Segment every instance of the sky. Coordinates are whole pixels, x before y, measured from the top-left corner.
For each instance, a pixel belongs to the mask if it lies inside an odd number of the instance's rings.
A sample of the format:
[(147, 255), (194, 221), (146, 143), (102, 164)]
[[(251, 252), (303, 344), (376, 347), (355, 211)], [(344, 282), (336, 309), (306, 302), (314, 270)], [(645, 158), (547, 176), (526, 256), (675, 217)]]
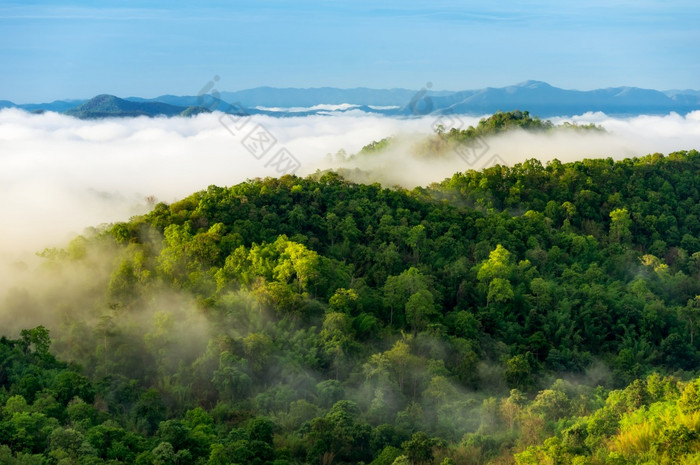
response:
[(633, 86), (658, 89), (700, 89), (700, 4), (694, 0), (662, 1), (529, 1), (485, 2), (437, 0), (431, 2), (366, 0), (286, 1), (247, 0), (195, 2), (175, 0), (166, 2), (124, 0), (90, 1), (30, 1), (0, 3), (0, 98), (22, 104), (73, 98), (89, 98), (102, 92), (121, 96), (155, 97), (163, 94), (194, 95), (215, 76), (219, 76), (218, 90), (232, 91), (261, 86), (288, 87), (356, 87), (420, 89), (429, 81), (435, 89), (455, 90), (505, 86), (531, 79), (544, 81), (559, 87), (584, 90), (620, 86)]

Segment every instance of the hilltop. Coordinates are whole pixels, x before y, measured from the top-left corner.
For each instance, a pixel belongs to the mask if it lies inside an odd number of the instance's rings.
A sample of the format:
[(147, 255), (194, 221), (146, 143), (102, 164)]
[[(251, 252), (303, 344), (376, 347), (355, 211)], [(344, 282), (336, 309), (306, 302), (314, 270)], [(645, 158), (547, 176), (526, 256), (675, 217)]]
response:
[(203, 108), (189, 107), (183, 107), (160, 102), (136, 102), (119, 98), (113, 95), (101, 94), (78, 106), (65, 111), (65, 114), (83, 119), (93, 119), (109, 117), (164, 116), (176, 116), (180, 115), (187, 116), (203, 112), (209, 112), (209, 110)]

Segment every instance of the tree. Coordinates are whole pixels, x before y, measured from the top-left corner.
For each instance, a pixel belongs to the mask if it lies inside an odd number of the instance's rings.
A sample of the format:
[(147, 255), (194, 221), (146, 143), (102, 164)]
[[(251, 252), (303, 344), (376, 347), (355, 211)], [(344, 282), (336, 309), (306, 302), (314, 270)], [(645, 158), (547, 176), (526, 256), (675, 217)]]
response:
[(542, 311), (545, 306), (549, 304), (550, 284), (542, 278), (538, 277), (531, 280), (530, 285), (532, 292), (536, 299), (536, 305), (538, 310)]
[(566, 394), (560, 390), (548, 389), (540, 392), (535, 399), (531, 406), (532, 411), (543, 416), (547, 421), (556, 421), (567, 416), (569, 414), (570, 406), (570, 401)]
[(494, 303), (506, 303), (514, 297), (514, 293), (511, 285), (509, 281), (501, 278), (494, 278), (489, 284), (487, 300), (487, 304)]
[(329, 300), (329, 308), (331, 312), (338, 312), (350, 315), (354, 315), (358, 312), (359, 302), (359, 297), (357, 293), (354, 289), (349, 289), (339, 288)]
[(271, 445), (273, 440), (274, 424), (270, 419), (258, 417), (251, 420), (248, 424), (246, 428), (250, 441), (261, 441)]
[(420, 262), (420, 251), (424, 244), (426, 240), (426, 233), (424, 225), (417, 225), (410, 230), (406, 239), (406, 242), (413, 251), (413, 259), (416, 264)]
[(151, 451), (153, 459), (153, 465), (176, 465), (176, 455), (172, 445), (167, 442), (162, 442)]
[(383, 288), (384, 294), (384, 305), (390, 309), (389, 322), (389, 326), (393, 325), (394, 319), (394, 312), (397, 310), (405, 310), (406, 304), (410, 297), (420, 291), (428, 289), (428, 279), (417, 269), (412, 267), (397, 276), (392, 276), (388, 277)]
[(227, 351), (223, 351), (219, 357), (219, 368), (213, 372), (212, 382), (224, 398), (229, 399), (243, 398), (247, 396), (252, 385), (252, 381), (249, 375), (245, 371), (245, 363), (237, 358)]
[(49, 356), (49, 350), (51, 343), (49, 332), (44, 326), (38, 326), (29, 330), (21, 330), (21, 335), (24, 351), (33, 353), (37, 358), (42, 359)]
[(331, 312), (326, 314), (320, 334), (324, 349), (327, 353), (333, 357), (332, 363), (335, 368), (335, 378), (338, 379), (342, 365), (345, 363), (348, 353), (354, 342), (351, 319), (346, 313)]
[(267, 365), (269, 359), (274, 349), (273, 344), (273, 340), (267, 334), (255, 332), (250, 334), (241, 341), (243, 345), (243, 349), (249, 365), (254, 375), (262, 375)]
[(530, 360), (532, 357), (530, 353), (515, 355), (507, 360), (505, 368), (505, 375), (508, 385), (512, 388), (522, 390), (526, 390), (533, 384), (533, 368)]
[(610, 212), (611, 223), (610, 224), (610, 237), (611, 241), (616, 243), (623, 242), (627, 242), (631, 236), (630, 227), (633, 224), (628, 211), (626, 208), (620, 209), (619, 208)]
[(157, 429), (158, 425), (165, 417), (166, 410), (159, 392), (153, 388), (147, 390), (141, 394), (134, 408), (134, 414), (140, 426), (149, 434), (153, 434)]
[(696, 381), (687, 383), (684, 388), (679, 399), (678, 398), (677, 404), (680, 410), (684, 413), (688, 414), (700, 411), (700, 381), (696, 380)]
[(367, 459), (367, 449), (364, 444), (369, 440), (366, 428), (356, 422), (359, 412), (357, 404), (347, 400), (342, 400), (333, 405), (325, 417), (316, 419), (311, 422), (310, 438), (313, 442), (308, 454), (310, 459), (316, 462), (320, 459), (322, 463), (330, 464), (333, 460), (355, 462)]
[(336, 380), (326, 380), (316, 384), (316, 389), (318, 396), (320, 406), (325, 407), (329, 407), (342, 400), (345, 395), (345, 391), (340, 382)]
[(409, 344), (402, 340), (398, 340), (390, 350), (384, 353), (384, 354), (389, 362), (389, 367), (395, 372), (399, 388), (403, 389), (405, 380), (413, 366), (417, 361), (415, 356), (411, 354)]
[(681, 313), (682, 317), (686, 320), (689, 332), (690, 338), (690, 345), (694, 347), (694, 334), (698, 323), (698, 319), (700, 316), (700, 295), (699, 295), (692, 299), (689, 299), (684, 307), (681, 307)]
[(439, 375), (432, 378), (427, 388), (423, 393), (426, 398), (436, 402), (437, 407), (442, 407), (446, 404), (458, 394), (457, 390), (447, 378)]
[(438, 308), (434, 302), (434, 298), (432, 293), (425, 288), (413, 294), (406, 303), (405, 307), (406, 317), (408, 322), (412, 327), (414, 334), (418, 331), (424, 329), (428, 323), (432, 321), (434, 317), (438, 315)]
[(402, 447), (410, 464), (415, 465), (427, 464), (431, 463), (434, 457), (433, 452), (433, 446), (435, 445), (435, 441), (429, 438), (425, 432), (420, 432), (414, 433), (410, 440), (403, 443)]
[(319, 270), (320, 260), (318, 254), (311, 250), (307, 249), (304, 245), (289, 241), (285, 237), (281, 236), (274, 244), (280, 252), (279, 264), (274, 269), (275, 278), (284, 282), (289, 282), (292, 278), (296, 278), (297, 286), (299, 292), (308, 291), (310, 286), (316, 279), (320, 277)]
[(376, 458), (372, 461), (372, 465), (393, 465), (396, 459), (401, 455), (401, 451), (397, 448), (393, 446), (385, 446), (381, 451)]
[(51, 387), (57, 401), (65, 406), (70, 401), (77, 397), (89, 403), (93, 402), (95, 395), (95, 390), (88, 378), (80, 374), (73, 371), (65, 370), (60, 373), (55, 377)]
[(483, 282), (489, 282), (496, 278), (507, 279), (512, 271), (512, 265), (511, 254), (506, 248), (499, 244), (489, 255), (489, 259), (482, 263), (477, 272), (477, 279)]

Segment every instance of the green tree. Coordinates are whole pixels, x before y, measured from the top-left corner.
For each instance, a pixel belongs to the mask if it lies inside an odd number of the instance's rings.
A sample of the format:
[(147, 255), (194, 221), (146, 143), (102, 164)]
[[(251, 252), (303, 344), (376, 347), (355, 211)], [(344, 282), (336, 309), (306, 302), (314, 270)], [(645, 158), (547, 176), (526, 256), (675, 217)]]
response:
[(514, 293), (511, 285), (508, 280), (500, 278), (494, 278), (489, 284), (488, 290), (487, 303), (506, 303), (514, 297)]
[(426, 233), (424, 225), (417, 225), (412, 228), (408, 233), (406, 240), (407, 245), (412, 249), (413, 253), (413, 257), (414, 263), (419, 263), (420, 259), (420, 252), (424, 245), (426, 241)]
[(681, 307), (681, 314), (682, 318), (686, 321), (690, 337), (690, 345), (694, 347), (694, 334), (698, 323), (698, 319), (700, 316), (700, 295), (699, 295), (692, 299), (689, 299), (684, 307)]
[(405, 310), (407, 322), (411, 325), (414, 333), (425, 328), (429, 322), (434, 320), (439, 313), (437, 305), (435, 304), (433, 294), (425, 288), (410, 296), (405, 306)]
[(347, 289), (341, 288), (336, 290), (333, 296), (329, 300), (329, 308), (331, 312), (335, 312), (344, 313), (350, 315), (354, 315), (358, 313), (359, 307), (359, 297), (357, 293), (354, 289)]
[(525, 354), (520, 354), (510, 358), (506, 361), (505, 368), (505, 377), (508, 384), (511, 388), (513, 388), (525, 391), (531, 387), (533, 382), (533, 374), (532, 357), (529, 352)]
[(429, 438), (425, 432), (418, 432), (413, 434), (410, 440), (403, 443), (402, 447), (410, 464), (415, 465), (427, 464), (431, 463), (434, 457), (433, 450), (435, 443), (435, 441)]
[[(394, 315), (397, 310), (403, 311), (410, 297), (420, 291), (428, 290), (428, 279), (417, 269), (412, 267), (397, 276), (391, 276), (387, 279), (383, 289), (384, 297), (384, 305), (389, 308), (390, 312), (389, 317), (389, 325), (394, 325)], [(398, 319), (400, 325), (403, 321), (403, 314)]]
[(619, 208), (610, 212), (611, 223), (610, 224), (610, 238), (612, 242), (627, 242), (631, 236), (630, 229), (632, 222), (628, 211), (626, 208), (620, 209)]

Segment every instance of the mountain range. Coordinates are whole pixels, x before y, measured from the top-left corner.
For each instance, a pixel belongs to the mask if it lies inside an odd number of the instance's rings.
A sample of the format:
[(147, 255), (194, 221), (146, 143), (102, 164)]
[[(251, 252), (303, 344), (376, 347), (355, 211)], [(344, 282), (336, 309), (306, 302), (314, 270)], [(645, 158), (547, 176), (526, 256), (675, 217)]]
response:
[(666, 114), (670, 112), (685, 113), (700, 109), (700, 90), (674, 90), (662, 91), (632, 87), (617, 87), (585, 91), (561, 89), (540, 81), (527, 81), (514, 85), (500, 88), (490, 87), (475, 90), (443, 91), (399, 89), (373, 89), (365, 88), (343, 89), (327, 87), (317, 88), (276, 88), (266, 87), (198, 96), (165, 95), (154, 98), (129, 97), (124, 99), (109, 95), (100, 95), (89, 100), (59, 100), (49, 103), (19, 104), (0, 99), (0, 108), (16, 107), (32, 112), (55, 111), (81, 118), (190, 115), (215, 110), (237, 113), (264, 114), (277, 117), (300, 116), (356, 111), (396, 116), (454, 113), (479, 115), (517, 109), (527, 109), (533, 114), (544, 117), (572, 115), (599, 111), (611, 115)]
[(83, 119), (95, 119), (109, 117), (163, 116), (188, 116), (203, 112), (210, 112), (210, 110), (201, 107), (193, 106), (179, 106), (157, 101), (134, 101), (123, 99), (111, 95), (101, 94), (79, 105), (64, 112), (65, 114), (77, 117)]

